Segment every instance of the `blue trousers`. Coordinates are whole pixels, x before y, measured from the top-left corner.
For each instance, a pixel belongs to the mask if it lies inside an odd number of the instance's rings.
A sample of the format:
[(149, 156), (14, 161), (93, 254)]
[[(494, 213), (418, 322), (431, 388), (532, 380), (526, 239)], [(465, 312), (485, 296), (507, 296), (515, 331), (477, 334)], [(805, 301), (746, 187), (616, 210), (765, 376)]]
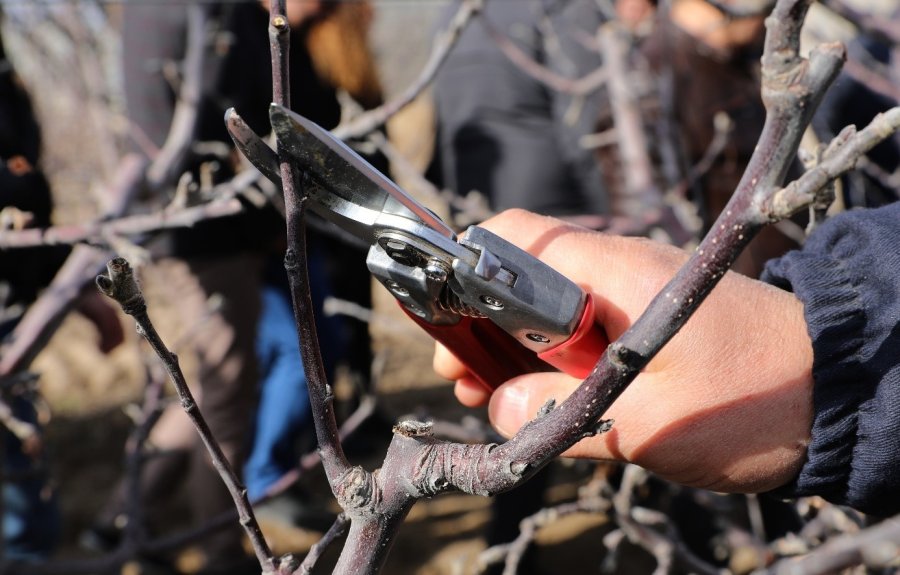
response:
[[(19, 439), (5, 429), (0, 429), (0, 439), (3, 443), (4, 471), (14, 476), (3, 482), (2, 490), (3, 504), (3, 553), (7, 559), (25, 561), (39, 560), (48, 557), (54, 550), (60, 538), (61, 524), (60, 514), (56, 499), (41, 473), (28, 477), (22, 476), (34, 470), (35, 462), (23, 453)], [(33, 423), (37, 421), (32, 405), (24, 399), (16, 397), (9, 401), (14, 413), (19, 419)]]
[[(251, 501), (258, 499), (281, 477), (296, 466), (298, 461), (297, 441), (301, 434), (311, 429), (311, 416), (306, 377), (302, 363), (289, 293), (284, 286), (268, 285), (263, 287), (261, 315), (258, 326), (256, 350), (259, 367), (262, 378), (253, 441), (244, 469), (244, 479)], [(314, 254), (308, 262), (318, 329), (327, 376), (331, 379), (332, 365), (330, 359), (336, 356), (340, 348), (339, 321), (335, 318), (323, 318), (322, 307), (327, 286), (321, 267), (321, 259)]]

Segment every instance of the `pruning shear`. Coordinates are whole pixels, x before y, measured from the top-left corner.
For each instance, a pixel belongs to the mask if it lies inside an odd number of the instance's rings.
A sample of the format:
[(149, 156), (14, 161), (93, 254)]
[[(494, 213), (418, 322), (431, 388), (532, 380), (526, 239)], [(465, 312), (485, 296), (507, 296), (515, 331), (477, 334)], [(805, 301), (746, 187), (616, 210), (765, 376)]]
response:
[[(460, 238), (440, 219), (328, 131), (281, 106), (272, 103), (269, 116), (279, 147), (304, 172), (311, 210), (370, 245), (366, 262), (371, 273), (397, 300), (404, 313), (463, 362), (475, 379), (489, 391), (516, 375), (558, 369), (577, 377), (586, 377), (609, 343), (604, 333), (595, 323), (592, 298), (575, 283), (524, 251), (481, 227), (471, 225)], [(225, 121), (237, 146), (265, 176), (280, 184), (277, 155), (230, 109)]]

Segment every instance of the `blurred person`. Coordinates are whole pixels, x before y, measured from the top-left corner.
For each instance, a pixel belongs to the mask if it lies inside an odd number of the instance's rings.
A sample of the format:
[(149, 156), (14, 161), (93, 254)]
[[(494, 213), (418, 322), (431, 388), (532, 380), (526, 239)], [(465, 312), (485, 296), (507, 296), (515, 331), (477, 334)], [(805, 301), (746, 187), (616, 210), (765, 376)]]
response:
[(580, 35), (592, 37), (603, 22), (595, 1), (556, 2), (544, 0), (537, 2), (487, 2), (481, 15), (468, 24), (435, 79), (434, 95), (437, 125), (437, 140), (432, 172), (441, 185), (463, 196), (474, 189), (485, 195), (493, 211), (516, 207), (558, 216), (606, 214), (610, 209), (607, 194), (594, 153), (581, 145), (581, 138), (593, 133), (606, 96), (600, 89), (581, 97), (557, 91), (529, 75), (500, 50), (490, 31), (494, 28), (514, 42), (516, 47), (538, 63), (564, 77), (581, 78), (601, 67), (603, 59), (596, 49), (584, 44)]
[[(13, 561), (33, 561), (47, 558), (58, 546), (61, 530), (61, 517), (54, 490), (49, 481), (39, 419), (34, 404), (37, 395), (28, 382), (4, 383), (0, 396), (9, 407), (14, 418), (35, 427), (37, 434), (24, 442), (7, 428), (0, 430), (3, 447), (2, 519), (3, 557)], [(29, 98), (8, 57), (0, 35), (0, 210), (4, 224), (14, 228), (50, 226), (53, 207), (50, 185), (41, 168), (41, 131)], [(0, 344), (9, 337), (27, 309), (39, 296), (42, 289), (48, 285), (71, 250), (64, 246), (41, 246), (4, 251), (0, 249)], [(90, 285), (79, 298), (76, 308), (97, 327), (100, 338), (98, 343), (102, 351), (109, 352), (124, 340), (124, 333), (115, 311)]]
[[(265, 493), (280, 472), (292, 468), (297, 461), (293, 446), (307, 421), (308, 400), (280, 253), (266, 284), (265, 265), (284, 244), (284, 223), (272, 209), (247, 209), (246, 213), (161, 235), (152, 248), (158, 259), (151, 272), (164, 285), (186, 326), (201, 325), (191, 341), (199, 360), (199, 388), (195, 392), (205, 418), (233, 467), (239, 471), (248, 460), (248, 486), (254, 495)], [(288, 16), (292, 24), (290, 61), (293, 110), (330, 129), (341, 119), (336, 91), (343, 88), (368, 107), (380, 97), (380, 89), (363, 42), (354, 50), (340, 50), (355, 41), (364, 42), (369, 3), (289, 2)], [(226, 109), (232, 106), (259, 135), (269, 133), (268, 109), (272, 90), (267, 11), (258, 1), (204, 5), (210, 24), (195, 141), (231, 143), (222, 119)], [(180, 63), (185, 54), (188, 6), (127, 3), (123, 7), (122, 33), (125, 92), (129, 118), (155, 146), (162, 146), (168, 133), (177, 94), (170, 82), (173, 63)], [(155, 451), (142, 468), (141, 497), (153, 525), (163, 518), (151, 516), (190, 473), (192, 513), (198, 523), (234, 506), (198, 438), (180, 405), (171, 405), (154, 428), (149, 441)], [(203, 547), (207, 573), (236, 573), (244, 556), (238, 523), (204, 540)], [(94, 548), (114, 545), (120, 537), (128, 501), (122, 484), (83, 541)], [(311, 267), (336, 257), (315, 244), (323, 239), (311, 238)], [(150, 209), (162, 209), (166, 199), (157, 192), (149, 197)], [(269, 376), (261, 381), (256, 358), (257, 344)], [(206, 302), (213, 293), (222, 296), (223, 305), (212, 312)], [(216, 179), (225, 179), (233, 173), (233, 166), (220, 163)], [(193, 171), (210, 158), (195, 154), (187, 164)], [(258, 414), (255, 401), (258, 388), (262, 397)]]

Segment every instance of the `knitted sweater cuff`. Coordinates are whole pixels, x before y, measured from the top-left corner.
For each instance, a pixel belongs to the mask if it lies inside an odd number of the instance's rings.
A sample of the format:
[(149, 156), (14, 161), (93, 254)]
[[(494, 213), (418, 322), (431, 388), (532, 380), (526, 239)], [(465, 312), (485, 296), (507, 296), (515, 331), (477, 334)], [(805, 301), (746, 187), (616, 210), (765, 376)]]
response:
[(814, 418), (806, 462), (794, 481), (772, 493), (778, 496), (818, 495), (836, 503), (849, 505), (868, 513), (885, 514), (900, 511), (900, 495), (896, 492), (900, 467), (900, 369), (897, 365), (898, 282), (896, 278), (900, 257), (896, 206), (884, 218), (871, 216), (885, 210), (847, 213), (810, 238), (802, 251), (792, 252), (767, 266), (762, 279), (792, 292), (803, 302), (809, 334), (813, 342)]

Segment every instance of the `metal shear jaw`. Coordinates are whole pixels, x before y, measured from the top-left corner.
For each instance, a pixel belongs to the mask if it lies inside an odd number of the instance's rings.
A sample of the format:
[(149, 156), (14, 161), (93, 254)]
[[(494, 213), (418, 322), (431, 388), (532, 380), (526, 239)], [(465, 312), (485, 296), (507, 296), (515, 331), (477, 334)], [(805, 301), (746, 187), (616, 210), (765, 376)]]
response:
[[(460, 240), (446, 224), (326, 130), (280, 106), (272, 104), (269, 117), (279, 145), (277, 155), (232, 112), (225, 119), (234, 141), (257, 168), (271, 179), (280, 182), (279, 157), (289, 159), (302, 171), (312, 210), (370, 245), (367, 263), (369, 270), (394, 296), (417, 323), (464, 361), (489, 388), (517, 374), (551, 369), (542, 359), (558, 358), (557, 365), (580, 363), (592, 365), (606, 344), (604, 337), (581, 337), (594, 325), (589, 298), (577, 285), (522, 250), (484, 229), (473, 225)], [(588, 342), (576, 345), (591, 352), (574, 356), (570, 348), (558, 353), (553, 351), (572, 340)]]
[(373, 167), (350, 148), (327, 131), (309, 120), (273, 103), (270, 108), (270, 120), (278, 142), (279, 150), (287, 152), (313, 181), (318, 184), (320, 189), (313, 192), (328, 192), (332, 198), (320, 198), (321, 203), (337, 213), (371, 227), (375, 227), (379, 214), (395, 215), (414, 220), (452, 241), (456, 239), (453, 230), (438, 217)]

